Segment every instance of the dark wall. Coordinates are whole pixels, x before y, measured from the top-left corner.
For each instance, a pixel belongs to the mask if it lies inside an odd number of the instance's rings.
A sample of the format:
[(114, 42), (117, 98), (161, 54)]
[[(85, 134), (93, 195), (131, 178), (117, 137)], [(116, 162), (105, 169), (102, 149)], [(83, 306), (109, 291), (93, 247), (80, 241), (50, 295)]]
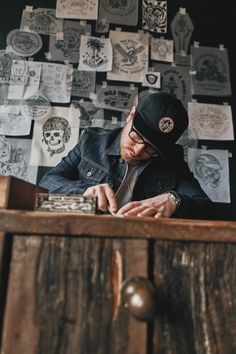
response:
[[(226, 100), (231, 105), (233, 114), (234, 126), (236, 123), (236, 103), (234, 99), (236, 80), (236, 75), (234, 65), (236, 59), (235, 42), (230, 40), (230, 28), (233, 27), (233, 9), (226, 3), (219, 3), (214, 0), (190, 0), (182, 1), (178, 0), (172, 1), (168, 0), (168, 33), (163, 36), (167, 39), (172, 38), (170, 28), (170, 24), (176, 13), (180, 7), (186, 8), (186, 10), (190, 16), (195, 28), (190, 42), (198, 41), (200, 45), (212, 47), (217, 47), (222, 43), (228, 50), (231, 77), (232, 97), (221, 99), (212, 97), (201, 97), (198, 102), (213, 103), (221, 103)], [(5, 49), (6, 45), (6, 37), (9, 31), (20, 27), (21, 14), (26, 5), (31, 5), (35, 8), (39, 7), (56, 8), (56, 0), (0, 0), (0, 49)], [(231, 199), (231, 204), (216, 203), (216, 219), (236, 220), (236, 186), (233, 184), (236, 177), (236, 155), (235, 142), (221, 141), (199, 141), (199, 146), (205, 145), (210, 149), (228, 149), (232, 154), (232, 158), (229, 159)], [(35, 60), (45, 61), (44, 53), (48, 51), (48, 36), (42, 36), (44, 45), (41, 51), (34, 56)], [(120, 26), (123, 30), (132, 31), (138, 30), (132, 26)], [(102, 73), (97, 76), (97, 80), (101, 81), (106, 79), (105, 73)], [(39, 178), (45, 173), (45, 167), (39, 170)], [(94, 21), (88, 21), (94, 30), (95, 25)], [(111, 29), (118, 27), (115, 25), (111, 25)], [(141, 22), (140, 20), (138, 28)]]

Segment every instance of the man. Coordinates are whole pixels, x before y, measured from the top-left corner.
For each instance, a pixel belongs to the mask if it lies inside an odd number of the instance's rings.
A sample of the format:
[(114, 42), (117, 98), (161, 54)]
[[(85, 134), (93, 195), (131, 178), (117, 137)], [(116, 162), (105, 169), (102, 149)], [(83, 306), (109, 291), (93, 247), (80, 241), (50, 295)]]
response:
[(79, 142), (59, 164), (51, 170), (42, 180), (40, 185), (52, 193), (81, 194), (85, 196), (97, 196), (98, 209), (105, 212), (109, 211), (118, 215), (147, 216), (156, 218), (161, 217), (199, 218), (203, 219), (210, 218), (211, 202), (201, 188), (198, 182), (193, 176), (183, 158), (183, 149), (176, 142), (188, 126), (188, 115), (181, 102), (173, 95), (161, 92), (148, 95), (138, 103), (137, 108), (133, 107), (127, 119), (126, 124), (123, 129), (120, 128), (110, 131), (99, 128), (91, 128), (84, 131)]

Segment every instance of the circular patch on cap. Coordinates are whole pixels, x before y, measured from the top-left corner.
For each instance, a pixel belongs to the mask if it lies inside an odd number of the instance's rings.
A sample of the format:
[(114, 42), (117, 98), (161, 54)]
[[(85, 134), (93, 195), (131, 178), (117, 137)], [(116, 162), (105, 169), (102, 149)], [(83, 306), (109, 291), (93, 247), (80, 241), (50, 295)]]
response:
[(159, 126), (160, 131), (164, 133), (168, 133), (172, 131), (174, 127), (174, 122), (171, 118), (167, 117), (162, 117), (164, 118), (161, 118), (158, 124)]

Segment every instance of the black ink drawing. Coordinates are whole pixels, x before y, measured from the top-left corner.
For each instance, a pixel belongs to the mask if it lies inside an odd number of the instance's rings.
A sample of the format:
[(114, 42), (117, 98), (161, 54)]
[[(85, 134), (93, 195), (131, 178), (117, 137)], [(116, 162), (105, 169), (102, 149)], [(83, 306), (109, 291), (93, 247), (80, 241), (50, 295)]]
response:
[(150, 2), (150, 1), (143, 0), (143, 14), (142, 25), (143, 29), (153, 32), (160, 33), (166, 33), (167, 31), (167, 1), (154, 1)]
[(31, 56), (37, 53), (42, 47), (42, 40), (39, 34), (35, 32), (26, 32), (19, 30), (15, 29), (17, 30), (13, 30), (8, 34), (7, 39), (7, 45), (11, 47), (16, 54), (24, 56)]
[(62, 30), (62, 26), (63, 24), (62, 20), (59, 20), (55, 18), (55, 9), (41, 8), (37, 8), (39, 9), (36, 9), (31, 12), (24, 10), (22, 16), (21, 22), (20, 29), (24, 30), (24, 28), (28, 27), (30, 31), (34, 31), (38, 33), (47, 35), (54, 34)]
[(47, 146), (47, 150), (50, 154), (50, 158), (51, 157), (55, 154), (59, 154), (65, 150), (65, 144), (69, 141), (71, 134), (71, 129), (68, 122), (65, 118), (59, 117), (51, 117), (44, 123), (42, 128), (43, 134), (43, 140), (42, 140)]
[(0, 51), (0, 83), (15, 83), (20, 82), (21, 84), (23, 79), (24, 81), (28, 72), (28, 64), (25, 58), (15, 54), (11, 52), (6, 52), (5, 50), (1, 50), (3, 51)]
[(9, 175), (17, 177), (26, 180), (28, 180), (27, 173), (27, 163), (25, 160), (24, 155), (25, 153), (23, 149), (19, 148), (14, 148), (10, 143), (6, 141), (5, 137), (1, 136), (0, 137), (0, 175), (7, 176)]
[(194, 78), (198, 81), (204, 81), (206, 80), (211, 81), (215, 81), (219, 83), (225, 83), (227, 79), (225, 74), (224, 65), (223, 61), (215, 56), (211, 56), (207, 55), (205, 59), (201, 60), (197, 68), (197, 72)]
[[(102, 43), (99, 39), (94, 38), (90, 38), (87, 42), (87, 51), (85, 55), (82, 56), (86, 58), (83, 61), (84, 64), (90, 67), (95, 68), (102, 65), (106, 64), (108, 61), (108, 60), (104, 54), (104, 53), (100, 51), (104, 48), (105, 44), (106, 43)], [(89, 50), (90, 48), (91, 50), (90, 52)]]
[(122, 55), (123, 59), (121, 60), (123, 64), (120, 65), (123, 66), (132, 66), (137, 63), (138, 59), (138, 58), (137, 54), (141, 53), (146, 48), (143, 46), (142, 45), (137, 48), (133, 44), (129, 46), (126, 47), (126, 50), (122, 47), (120, 43), (118, 43), (114, 45), (114, 48)]
[(92, 102), (86, 101), (72, 101), (72, 103), (76, 109), (79, 109), (79, 114), (78, 118), (80, 119), (80, 127), (83, 128), (81, 129), (90, 127), (92, 125), (92, 121), (97, 119), (100, 118), (104, 119), (103, 114), (103, 110), (99, 108), (96, 107)]
[(76, 96), (85, 97), (89, 98), (91, 93), (95, 92), (96, 76), (96, 72), (94, 71), (83, 71), (73, 70), (73, 74), (72, 93), (71, 91), (72, 96)]
[(220, 186), (222, 182), (221, 179), (221, 173), (222, 167), (217, 158), (213, 155), (207, 154), (201, 154), (195, 159), (194, 164), (195, 164), (194, 169), (196, 174), (199, 178), (207, 187), (208, 183), (211, 187), (216, 188)]
[(174, 42), (175, 46), (175, 51), (178, 53), (187, 53), (190, 41), (194, 27), (188, 13), (182, 14), (179, 11), (175, 16), (171, 24), (171, 29)]

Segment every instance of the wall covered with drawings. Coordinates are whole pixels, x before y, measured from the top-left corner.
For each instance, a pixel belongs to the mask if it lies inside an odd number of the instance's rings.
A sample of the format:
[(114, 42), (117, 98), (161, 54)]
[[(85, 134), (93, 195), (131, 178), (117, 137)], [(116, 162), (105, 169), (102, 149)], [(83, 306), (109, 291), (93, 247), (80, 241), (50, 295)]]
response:
[(182, 101), (188, 111), (190, 121), (189, 128), (178, 142), (183, 146), (186, 160), (204, 190), (215, 203), (217, 219), (236, 220), (236, 189), (234, 183), (236, 171), (235, 140), (234, 128), (236, 119), (233, 98), (235, 81), (233, 44), (229, 43), (231, 10), (211, 0), (207, 1), (107, 0), (20, 0), (14, 1), (1, 0), (0, 5), (0, 175), (13, 175), (36, 184), (46, 171), (59, 162), (78, 141), (82, 130), (87, 127), (102, 127), (110, 129), (124, 125), (127, 114), (133, 103), (146, 94), (160, 90), (172, 93)]

